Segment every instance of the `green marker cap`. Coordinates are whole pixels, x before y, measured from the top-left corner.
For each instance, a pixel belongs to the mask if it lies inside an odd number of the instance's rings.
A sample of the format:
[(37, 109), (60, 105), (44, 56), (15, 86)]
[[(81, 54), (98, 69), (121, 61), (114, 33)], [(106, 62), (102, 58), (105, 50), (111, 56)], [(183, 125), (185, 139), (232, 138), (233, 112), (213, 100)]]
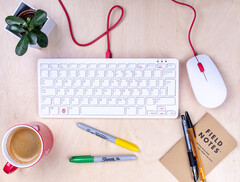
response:
[(78, 163), (93, 163), (94, 161), (94, 157), (90, 155), (86, 155), (84, 156), (74, 156), (69, 159), (69, 162)]

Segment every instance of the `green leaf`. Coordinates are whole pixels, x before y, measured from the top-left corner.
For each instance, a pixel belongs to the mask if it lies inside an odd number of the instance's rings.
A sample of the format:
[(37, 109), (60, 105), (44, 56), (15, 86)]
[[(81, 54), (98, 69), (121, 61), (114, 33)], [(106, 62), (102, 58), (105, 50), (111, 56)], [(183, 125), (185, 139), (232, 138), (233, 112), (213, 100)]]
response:
[(40, 31), (35, 29), (34, 32), (37, 36), (37, 42), (40, 47), (43, 48), (47, 47), (48, 43), (48, 37), (44, 33)]
[(20, 33), (25, 32), (25, 29), (18, 25), (11, 25), (10, 27), (10, 31), (14, 33)]
[(21, 56), (25, 54), (28, 48), (29, 41), (26, 32), (22, 37), (18, 43), (16, 47), (15, 52), (17, 55)]
[(27, 33), (27, 36), (29, 40), (30, 44), (35, 45), (37, 42), (37, 35), (35, 33), (31, 32)]
[(25, 27), (27, 27), (27, 25), (26, 21), (21, 18), (14, 16), (9, 16), (7, 17), (6, 17), (5, 21), (8, 25), (12, 26), (10, 25), (17, 25)]
[(27, 24), (29, 24), (31, 20), (30, 16), (29, 18), (28, 16), (26, 20), (27, 22)]
[(29, 25), (30, 26), (34, 26), (34, 27), (42, 25), (46, 20), (47, 16), (47, 13), (45, 11), (41, 10), (37, 10), (34, 15), (34, 16), (31, 21)]

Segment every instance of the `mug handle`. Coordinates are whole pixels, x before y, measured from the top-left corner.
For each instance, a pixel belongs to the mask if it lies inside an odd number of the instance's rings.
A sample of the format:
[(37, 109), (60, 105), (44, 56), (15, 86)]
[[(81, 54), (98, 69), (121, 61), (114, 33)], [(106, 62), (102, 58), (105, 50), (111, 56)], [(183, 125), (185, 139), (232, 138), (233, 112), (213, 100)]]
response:
[(8, 162), (7, 162), (4, 167), (3, 169), (5, 173), (10, 174), (14, 172), (17, 168), (18, 167), (14, 166)]

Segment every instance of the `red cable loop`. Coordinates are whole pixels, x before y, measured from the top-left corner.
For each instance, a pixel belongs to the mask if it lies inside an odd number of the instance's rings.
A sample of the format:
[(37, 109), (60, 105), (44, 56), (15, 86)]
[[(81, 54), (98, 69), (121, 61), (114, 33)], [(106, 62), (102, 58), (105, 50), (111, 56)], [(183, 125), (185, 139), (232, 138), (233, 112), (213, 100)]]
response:
[[(191, 25), (189, 31), (188, 36), (188, 40), (193, 52), (195, 57), (196, 57), (197, 59), (195, 50), (191, 42), (191, 36), (190, 38), (192, 28), (194, 24), (196, 17), (196, 12), (194, 8), (190, 5), (183, 3), (173, 0), (172, 1), (174, 2), (181, 5), (189, 7), (193, 10), (194, 14), (194, 17)], [(198, 59), (197, 60), (198, 62)]]
[[(82, 47), (88, 46), (94, 43), (100, 39), (107, 34), (107, 43), (108, 49), (107, 47), (106, 57), (109, 58), (111, 57), (110, 47), (109, 38), (109, 32), (113, 29), (119, 24), (123, 17), (124, 13), (124, 11), (122, 7), (118, 5), (112, 7), (109, 12), (108, 14), (107, 23), (107, 31), (106, 31), (92, 41), (88, 43), (84, 44), (81, 44), (76, 41), (74, 37), (72, 29), (71, 22), (69, 15), (66, 9), (61, 0), (59, 0), (59, 2), (63, 9), (67, 18), (70, 32), (71, 36), (72, 39), (75, 44), (79, 46), (84, 46)], [(119, 8), (121, 11), (121, 15), (117, 22), (111, 27), (109, 29), (109, 22), (111, 13), (115, 8)]]

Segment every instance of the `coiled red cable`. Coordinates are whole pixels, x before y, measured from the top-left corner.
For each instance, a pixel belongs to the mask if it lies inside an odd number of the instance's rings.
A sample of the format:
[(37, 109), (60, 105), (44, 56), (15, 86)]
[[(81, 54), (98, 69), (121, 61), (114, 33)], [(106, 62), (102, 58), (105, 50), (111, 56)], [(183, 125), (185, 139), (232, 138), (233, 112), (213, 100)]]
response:
[[(112, 7), (109, 12), (108, 14), (107, 23), (107, 30), (99, 36), (90, 42), (85, 44), (81, 44), (77, 42), (75, 38), (72, 30), (71, 21), (68, 13), (66, 9), (61, 0), (59, 0), (59, 2), (63, 9), (67, 18), (70, 32), (71, 36), (72, 39), (75, 44), (79, 46), (84, 46), (82, 47), (88, 46), (94, 43), (100, 39), (107, 34), (107, 47), (106, 58), (111, 58), (110, 44), (109, 37), (109, 32), (113, 29), (119, 24), (123, 17), (124, 13), (124, 11), (122, 7), (118, 5)], [(119, 8), (121, 11), (121, 15), (117, 22), (111, 27), (109, 29), (109, 26), (110, 16), (112, 12), (115, 8)]]

